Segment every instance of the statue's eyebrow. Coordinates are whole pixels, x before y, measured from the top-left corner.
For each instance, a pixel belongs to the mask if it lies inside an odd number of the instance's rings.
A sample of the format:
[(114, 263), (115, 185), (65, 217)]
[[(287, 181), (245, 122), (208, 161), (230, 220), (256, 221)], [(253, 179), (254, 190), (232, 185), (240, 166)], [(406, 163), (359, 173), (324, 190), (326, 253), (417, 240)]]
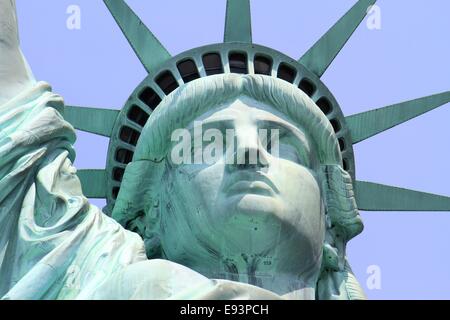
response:
[[(201, 123), (202, 130), (213, 129), (220, 129), (218, 130), (230, 129), (234, 128), (236, 119), (235, 117), (228, 116), (230, 117), (226, 117), (218, 118), (220, 117), (200, 121), (197, 123)], [(192, 123), (186, 128), (190, 131), (194, 131), (194, 123)]]
[(203, 121), (202, 120), (203, 125), (207, 125), (210, 126), (216, 124), (226, 123), (228, 126), (230, 123), (234, 123), (236, 121), (236, 117), (232, 116), (228, 116), (224, 117), (210, 118)]
[(295, 126), (283, 121), (278, 121), (266, 119), (262, 119), (257, 121), (258, 127), (263, 127), (269, 129), (280, 129), (280, 138), (288, 135), (295, 138), (296, 140), (300, 142), (302, 148), (304, 148), (308, 153), (312, 150), (309, 141), (308, 143), (307, 137), (303, 130)]

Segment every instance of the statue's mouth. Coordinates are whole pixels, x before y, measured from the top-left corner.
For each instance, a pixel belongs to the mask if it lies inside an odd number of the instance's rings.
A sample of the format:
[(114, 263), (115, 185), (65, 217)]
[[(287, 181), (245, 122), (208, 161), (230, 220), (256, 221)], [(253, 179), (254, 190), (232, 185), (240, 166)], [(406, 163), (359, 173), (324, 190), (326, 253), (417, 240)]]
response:
[(273, 196), (274, 192), (270, 186), (265, 183), (261, 181), (241, 181), (236, 183), (228, 190), (227, 195), (232, 196), (242, 194), (253, 194), (265, 196)]
[(271, 180), (266, 176), (260, 172), (249, 172), (241, 171), (235, 173), (235, 175), (231, 177), (230, 182), (226, 185), (225, 190), (225, 195), (230, 196), (252, 194), (264, 196), (274, 196), (279, 193), (279, 191)]

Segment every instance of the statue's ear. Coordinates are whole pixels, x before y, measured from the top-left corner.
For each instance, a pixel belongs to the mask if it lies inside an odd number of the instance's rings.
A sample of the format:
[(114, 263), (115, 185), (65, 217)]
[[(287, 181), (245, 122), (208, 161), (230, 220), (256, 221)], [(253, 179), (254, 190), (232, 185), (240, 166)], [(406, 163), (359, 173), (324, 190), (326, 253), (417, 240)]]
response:
[(161, 181), (164, 170), (164, 162), (155, 162), (147, 160), (141, 160), (129, 163), (126, 168), (117, 199), (114, 204), (112, 212), (112, 217), (125, 227), (132, 221), (146, 214), (150, 209), (159, 203), (159, 196), (161, 185)]
[(165, 170), (165, 161), (155, 162), (147, 160), (142, 160), (129, 163), (126, 168), (119, 193), (112, 212), (112, 217), (127, 229), (140, 235), (144, 240), (147, 256), (150, 258), (158, 258), (162, 256), (162, 252), (158, 233), (160, 212), (160, 194), (162, 185), (161, 181)]
[(363, 224), (358, 211), (354, 192), (352, 179), (348, 172), (346, 172), (340, 165), (324, 165), (321, 167), (322, 183), (322, 187), (326, 204), (326, 213), (330, 221), (330, 225), (334, 228), (337, 237), (342, 237), (345, 242), (362, 232), (363, 228)]
[(143, 211), (138, 213), (135, 219), (128, 222), (126, 228), (129, 230), (138, 234), (143, 238), (146, 250), (146, 254), (149, 259), (162, 258), (163, 256), (161, 243), (160, 238), (160, 209), (159, 205), (147, 209), (147, 211)]

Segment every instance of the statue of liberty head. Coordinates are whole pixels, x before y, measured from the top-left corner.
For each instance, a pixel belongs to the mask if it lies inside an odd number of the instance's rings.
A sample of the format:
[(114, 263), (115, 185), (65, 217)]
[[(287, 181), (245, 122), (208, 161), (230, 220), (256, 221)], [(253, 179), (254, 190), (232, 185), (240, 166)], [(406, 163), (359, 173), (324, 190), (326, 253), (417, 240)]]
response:
[[(313, 293), (317, 286), (329, 294), (329, 279), (348, 277), (349, 271), (345, 256), (345, 243), (363, 229), (357, 209), (350, 176), (343, 168), (339, 144), (332, 126), (324, 114), (305, 93), (285, 81), (264, 75), (221, 74), (193, 81), (181, 87), (163, 100), (144, 126), (131, 163), (127, 166), (112, 216), (127, 228), (140, 234), (144, 238), (149, 258), (163, 258), (180, 263), (212, 278), (223, 278), (258, 285), (281, 294), (307, 288)], [(185, 128), (183, 161), (175, 161), (180, 140), (171, 138), (179, 128)], [(212, 140), (211, 144), (194, 146), (200, 126), (204, 140)], [(203, 155), (202, 159), (192, 159), (200, 151)], [(211, 146), (212, 158), (206, 160)], [(278, 151), (272, 153), (276, 143)]]
[(319, 299), (363, 299), (364, 295), (346, 259), (346, 243), (364, 229), (358, 210), (450, 211), (450, 200), (445, 197), (356, 180), (353, 145), (442, 105), (450, 101), (450, 91), (346, 117), (336, 100), (320, 78), (353, 33), (375, 0), (360, 0), (309, 50), (297, 61), (275, 50), (252, 43), (249, 0), (228, 0), (224, 42), (193, 49), (173, 57), (122, 0), (104, 0), (107, 6), (149, 74), (132, 94), (121, 111), (94, 109), (66, 106), (64, 117), (78, 129), (110, 137), (106, 170), (79, 170), (85, 194), (90, 197), (105, 197), (108, 203), (104, 210), (128, 229), (143, 236), (148, 258), (163, 258), (182, 264), (211, 278), (220, 278), (253, 284), (282, 295), (298, 291)]

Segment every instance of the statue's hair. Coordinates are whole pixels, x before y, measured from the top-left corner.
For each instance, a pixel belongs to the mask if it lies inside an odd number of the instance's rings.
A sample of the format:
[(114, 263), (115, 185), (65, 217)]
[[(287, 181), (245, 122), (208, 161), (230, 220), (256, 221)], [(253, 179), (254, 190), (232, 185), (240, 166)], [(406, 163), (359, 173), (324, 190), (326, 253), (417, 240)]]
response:
[(364, 295), (349, 267), (345, 255), (346, 242), (362, 231), (362, 223), (356, 206), (350, 174), (342, 169), (342, 160), (337, 139), (330, 122), (315, 103), (304, 93), (292, 84), (276, 78), (260, 75), (222, 74), (196, 80), (181, 87), (163, 100), (160, 105), (152, 114), (142, 132), (132, 162), (127, 166), (118, 198), (114, 206), (112, 216), (123, 225), (129, 229), (137, 232), (144, 238), (149, 258), (158, 258), (161, 254), (158, 232), (160, 217), (159, 203), (161, 188), (161, 178), (166, 167), (165, 160), (172, 146), (171, 137), (173, 130), (184, 128), (200, 116), (220, 106), (244, 96), (273, 107), (307, 132), (316, 151), (322, 169), (318, 178), (322, 183), (321, 188), (325, 197), (324, 201), (327, 220), (327, 227), (320, 279), (317, 286), (318, 299), (362, 299)]

